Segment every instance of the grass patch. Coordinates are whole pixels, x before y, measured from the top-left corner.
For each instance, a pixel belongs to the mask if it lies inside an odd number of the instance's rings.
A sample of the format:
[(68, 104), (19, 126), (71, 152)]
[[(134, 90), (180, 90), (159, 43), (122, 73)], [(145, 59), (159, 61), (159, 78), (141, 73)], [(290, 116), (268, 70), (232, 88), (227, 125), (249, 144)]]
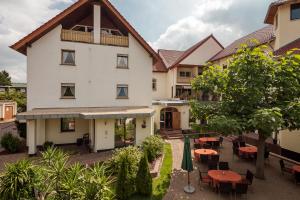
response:
[(132, 200), (160, 200), (163, 198), (167, 191), (169, 187), (170, 183), (172, 168), (172, 151), (171, 146), (169, 143), (165, 143), (164, 146), (164, 157), (162, 165), (160, 171), (160, 176), (156, 178), (153, 179), (153, 193), (152, 197), (145, 197), (137, 195), (135, 195), (129, 199)]

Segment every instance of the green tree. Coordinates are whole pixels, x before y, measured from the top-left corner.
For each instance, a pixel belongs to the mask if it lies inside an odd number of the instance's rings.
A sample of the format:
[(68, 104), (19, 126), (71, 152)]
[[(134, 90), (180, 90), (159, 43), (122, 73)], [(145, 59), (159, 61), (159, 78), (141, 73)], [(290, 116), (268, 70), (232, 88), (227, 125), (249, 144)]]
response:
[(27, 101), (26, 98), (26, 94), (23, 93), (18, 91), (10, 90), (12, 91), (10, 91), (3, 93), (0, 94), (0, 100), (11, 100), (16, 102), (18, 107), (18, 112), (25, 112), (26, 110), (26, 105)]
[(147, 156), (147, 152), (145, 152), (141, 160), (140, 159), (139, 168), (136, 177), (136, 187), (137, 193), (143, 195), (147, 196), (151, 196), (152, 194), (152, 178), (150, 173), (148, 161)]
[(128, 171), (128, 163), (125, 158), (123, 161), (122, 159), (121, 167), (120, 167), (117, 179), (116, 192), (117, 199), (122, 200), (126, 200), (133, 194), (135, 185), (133, 180), (129, 172)]
[[(299, 104), (300, 88), (300, 56), (289, 52), (286, 56), (276, 57), (271, 53), (264, 53), (265, 46), (250, 48), (244, 44), (237, 52), (229, 62), (227, 70), (220, 70), (221, 66), (211, 66), (201, 75), (195, 78), (192, 83), (193, 89), (197, 91), (203, 90), (222, 97), (220, 105), (215, 112), (211, 112), (207, 117), (210, 125), (227, 134), (236, 134), (244, 132), (257, 132), (259, 137), (258, 152), (258, 156), (256, 164), (256, 176), (259, 178), (264, 178), (264, 157), (265, 139), (282, 129), (288, 128), (291, 130), (299, 128), (300, 122), (299, 114), (300, 108)], [(197, 106), (191, 107), (197, 113)]]
[(11, 84), (11, 78), (8, 72), (4, 70), (0, 72), (0, 85), (5, 86), (10, 86)]

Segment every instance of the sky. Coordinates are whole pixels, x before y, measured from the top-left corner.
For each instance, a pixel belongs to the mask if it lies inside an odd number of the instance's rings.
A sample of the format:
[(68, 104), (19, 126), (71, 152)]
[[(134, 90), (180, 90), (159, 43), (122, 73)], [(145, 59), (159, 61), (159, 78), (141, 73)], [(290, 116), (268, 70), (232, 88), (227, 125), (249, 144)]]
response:
[[(233, 41), (262, 27), (267, 26), (263, 23), (268, 6), (273, 0), (110, 0), (113, 4), (130, 23), (155, 50), (163, 48), (164, 49), (184, 50), (212, 33), (225, 47)], [(23, 55), (9, 48), (9, 46), (28, 34), (77, 0), (0, 0), (0, 70), (7, 70), (11, 75), (13, 82), (26, 82), (26, 57)]]

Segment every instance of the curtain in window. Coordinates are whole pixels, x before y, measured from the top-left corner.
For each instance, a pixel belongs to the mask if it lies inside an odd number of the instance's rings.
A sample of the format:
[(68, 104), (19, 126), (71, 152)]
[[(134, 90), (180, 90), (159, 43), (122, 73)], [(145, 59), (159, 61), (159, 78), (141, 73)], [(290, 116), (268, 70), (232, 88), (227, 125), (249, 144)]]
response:
[(74, 64), (75, 62), (75, 52), (66, 51), (64, 52), (63, 53), (63, 63), (66, 64)]
[(117, 89), (117, 93), (118, 97), (127, 97), (128, 93), (128, 88), (126, 87), (118, 87)]
[(118, 67), (124, 67), (125, 68), (129, 66), (127, 66), (128, 62), (128, 58), (125, 56), (118, 56), (118, 60), (117, 58), (118, 62)]
[(63, 85), (62, 88), (62, 96), (65, 97), (74, 97), (75, 95), (75, 86), (73, 85)]

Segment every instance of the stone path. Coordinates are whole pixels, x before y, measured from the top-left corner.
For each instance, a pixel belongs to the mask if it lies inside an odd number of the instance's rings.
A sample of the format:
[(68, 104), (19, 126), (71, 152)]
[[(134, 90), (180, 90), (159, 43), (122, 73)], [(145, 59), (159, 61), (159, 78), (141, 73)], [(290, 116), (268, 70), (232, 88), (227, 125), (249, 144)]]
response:
[[(266, 168), (265, 170), (266, 180), (253, 179), (253, 185), (249, 187), (247, 198), (249, 200), (297, 200), (300, 196), (300, 185), (296, 185), (292, 176), (288, 175), (283, 176), (281, 173), (278, 159), (274, 157), (270, 157), (269, 161), (266, 161)], [(183, 140), (171, 140), (170, 142), (172, 146), (173, 156), (173, 170), (170, 187), (168, 192), (164, 198), (164, 200), (205, 200), (226, 199), (230, 199), (230, 196), (223, 195), (219, 195), (210, 187), (204, 184), (199, 186), (198, 183), (198, 168), (202, 171), (207, 171), (207, 166), (193, 162), (195, 170), (191, 174), (191, 184), (196, 187), (196, 192), (193, 194), (188, 194), (184, 193), (183, 188), (187, 183), (187, 173), (180, 170), (183, 150)], [(223, 146), (220, 150), (220, 161), (228, 161), (231, 169), (239, 173), (245, 173), (248, 168), (255, 173), (255, 163), (252, 161), (246, 161), (232, 156), (232, 150), (231, 143), (227, 141), (224, 141)], [(235, 199), (233, 195), (231, 199)], [(241, 199), (239, 196), (237, 199)], [(244, 200), (245, 196), (243, 196)]]

